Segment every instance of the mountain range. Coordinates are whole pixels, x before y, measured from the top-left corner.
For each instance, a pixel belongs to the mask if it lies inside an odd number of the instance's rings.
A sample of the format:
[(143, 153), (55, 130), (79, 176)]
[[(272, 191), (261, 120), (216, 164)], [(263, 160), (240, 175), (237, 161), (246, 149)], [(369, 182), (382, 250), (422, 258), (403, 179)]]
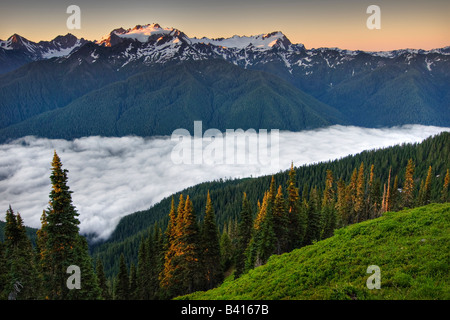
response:
[(307, 49), (301, 44), (294, 44), (280, 31), (253, 36), (235, 36), (225, 39), (191, 38), (176, 28), (164, 28), (157, 24), (147, 24), (128, 29), (117, 28), (97, 41), (79, 39), (70, 34), (59, 36), (51, 41), (32, 42), (16, 34), (4, 41), (0, 40), (0, 136), (2, 141), (27, 135), (69, 139), (89, 135), (119, 136), (133, 134), (146, 136), (170, 134), (176, 128), (190, 128), (195, 120), (203, 120), (204, 127), (225, 128), (275, 128), (295, 131), (335, 124), (345, 124), (369, 127), (393, 126), (412, 123), (445, 126), (450, 125), (450, 47), (428, 50), (407, 49), (384, 52), (351, 51), (334, 48)]

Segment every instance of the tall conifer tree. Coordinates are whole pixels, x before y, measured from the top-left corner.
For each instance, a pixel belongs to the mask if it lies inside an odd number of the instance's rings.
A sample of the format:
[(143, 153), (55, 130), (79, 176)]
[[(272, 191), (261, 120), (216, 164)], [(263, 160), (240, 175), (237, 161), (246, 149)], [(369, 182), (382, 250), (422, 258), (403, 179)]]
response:
[(128, 271), (123, 253), (120, 255), (119, 264), (119, 271), (116, 278), (114, 292), (114, 300), (128, 300), (129, 298), (129, 287), (130, 281), (128, 273)]
[(430, 203), (431, 201), (431, 196), (432, 172), (432, 168), (430, 165), (429, 167), (424, 185), (422, 193), (422, 205), (426, 205)]
[(106, 300), (111, 300), (112, 296), (111, 298), (110, 290), (108, 285), (108, 281), (105, 274), (103, 264), (99, 258), (97, 258), (96, 263), (96, 273), (98, 281), (98, 285), (100, 290), (100, 295), (101, 299)]
[(306, 230), (307, 222), (307, 216), (305, 211), (301, 210), (299, 193), (296, 184), (296, 176), (294, 168), (291, 162), (291, 167), (289, 173), (289, 177), (287, 185), (287, 207), (289, 224), (288, 237), (288, 251), (290, 251), (301, 246), (303, 242)]
[(448, 169), (447, 168), (446, 174), (444, 178), (444, 182), (443, 187), (441, 193), (441, 202), (446, 202), (450, 201), (449, 187), (450, 183), (450, 170)]
[[(10, 206), (6, 213), (5, 236), (5, 252), (7, 276), (6, 279), (6, 294), (13, 292), (14, 299), (36, 299), (40, 298), (40, 286), (38, 269), (35, 263), (33, 247), (26, 234), (25, 227), (22, 218), (18, 212), (16, 216)], [(13, 290), (16, 286), (21, 292)]]
[[(46, 297), (53, 299), (59, 299), (98, 298), (99, 292), (97, 281), (89, 254), (86, 240), (79, 235), (79, 226), (78, 213), (72, 203), (71, 193), (68, 184), (67, 170), (62, 168), (61, 161), (55, 150), (52, 163), (52, 172), (50, 177), (52, 185), (50, 196), (49, 206), (42, 218), (42, 224), (38, 241), (40, 250), (41, 262), (43, 268), (46, 293)], [(67, 268), (72, 265), (79, 266), (81, 273), (81, 290), (77, 292), (68, 288), (66, 281), (68, 277)]]
[(238, 238), (236, 260), (236, 266), (235, 277), (239, 277), (243, 273), (245, 269), (245, 265), (246, 257), (245, 252), (248, 247), (252, 237), (253, 223), (253, 216), (251, 208), (249, 201), (245, 192), (243, 194), (242, 206), (240, 214), (240, 222), (238, 228)]
[(199, 235), (198, 225), (192, 202), (189, 197), (187, 194), (183, 216), (182, 220), (177, 221), (177, 229), (179, 230), (180, 238), (179, 249), (177, 253), (179, 256), (178, 262), (182, 271), (181, 279), (183, 286), (183, 291), (186, 293), (190, 293), (198, 289), (201, 281), (201, 277), (199, 273), (200, 269), (200, 258)]
[(280, 185), (277, 192), (274, 202), (273, 211), (273, 226), (276, 239), (277, 243), (276, 244), (276, 253), (280, 254), (288, 251), (288, 235), (289, 223), (287, 214), (286, 205), (282, 190), (282, 186)]
[(354, 205), (355, 217), (356, 221), (354, 222), (359, 222), (365, 220), (365, 189), (364, 168), (364, 163), (362, 162), (359, 168), (356, 186), (356, 191)]
[(179, 262), (182, 253), (181, 242), (183, 219), (185, 204), (183, 194), (180, 194), (176, 216), (175, 213), (175, 208), (173, 198), (169, 215), (169, 223), (166, 232), (166, 238), (164, 262), (164, 266), (160, 276), (160, 285), (165, 291), (166, 296), (170, 297), (178, 295), (183, 293), (181, 268)]
[(405, 180), (404, 185), (402, 191), (403, 199), (403, 207), (408, 208), (412, 207), (414, 198), (414, 177), (415, 167), (414, 163), (412, 159), (409, 159), (408, 162), (406, 169), (405, 176)]
[(205, 282), (205, 289), (212, 289), (223, 280), (223, 275), (221, 266), (218, 262), (220, 259), (220, 247), (218, 231), (215, 219), (215, 215), (209, 191), (208, 190), (205, 215), (201, 231), (201, 257)]
[[(327, 170), (326, 177), (325, 188), (323, 196), (322, 205), (321, 211), (322, 211), (323, 222), (323, 226), (321, 236), (322, 239), (327, 238), (333, 235), (333, 232), (336, 227), (337, 222), (337, 218), (335, 206), (335, 201), (333, 183), (333, 175), (331, 170)], [(309, 220), (309, 225), (311, 222)]]

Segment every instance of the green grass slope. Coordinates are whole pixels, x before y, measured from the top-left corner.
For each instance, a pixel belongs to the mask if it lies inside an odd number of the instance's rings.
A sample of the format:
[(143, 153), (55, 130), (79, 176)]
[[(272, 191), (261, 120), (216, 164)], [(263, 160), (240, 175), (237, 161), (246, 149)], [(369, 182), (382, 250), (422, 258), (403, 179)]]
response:
[[(393, 299), (450, 299), (450, 280), (449, 273), (450, 251), (450, 203), (445, 204), (435, 204), (399, 212), (390, 212), (377, 219), (367, 221), (337, 230), (334, 236), (327, 239), (280, 256), (272, 256), (267, 264), (252, 270), (238, 279), (225, 281), (220, 287), (206, 292), (197, 292), (178, 299), (253, 299), (257, 300), (268, 299)], [(366, 271), (369, 265), (379, 265), (381, 276), (381, 289), (367, 289), (366, 283), (371, 274)]]

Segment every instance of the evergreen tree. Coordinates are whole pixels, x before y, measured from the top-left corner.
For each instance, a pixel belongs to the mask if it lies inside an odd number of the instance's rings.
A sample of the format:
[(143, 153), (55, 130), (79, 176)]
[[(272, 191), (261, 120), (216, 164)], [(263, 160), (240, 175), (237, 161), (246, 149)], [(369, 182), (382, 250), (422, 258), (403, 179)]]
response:
[(350, 181), (346, 189), (346, 206), (348, 211), (347, 215), (348, 219), (346, 222), (346, 225), (355, 223), (357, 220), (355, 208), (355, 204), (357, 196), (357, 194), (358, 172), (356, 168), (354, 168)]
[(442, 190), (441, 192), (441, 196), (440, 198), (441, 202), (449, 202), (450, 200), (449, 190), (450, 180), (450, 170), (448, 169), (447, 169)]
[(273, 227), (273, 216), (271, 204), (271, 196), (270, 192), (266, 192), (258, 214), (255, 220), (253, 237), (251, 243), (252, 247), (250, 249), (247, 264), (248, 267), (255, 267), (266, 263), (269, 257), (274, 253), (276, 246), (276, 239)]
[(141, 237), (138, 254), (138, 261), (136, 275), (136, 295), (138, 299), (149, 300), (150, 298), (150, 294), (149, 290), (150, 284), (150, 260), (148, 256), (147, 243), (146, 239), (143, 237)]
[(432, 172), (432, 168), (433, 167), (429, 166), (426, 179), (424, 184), (423, 189), (421, 193), (421, 205), (426, 205), (430, 203), (431, 201), (431, 196)]
[[(221, 236), (220, 241), (220, 264), (223, 272), (225, 272), (232, 266), (233, 260), (233, 248), (232, 243), (227, 231), (224, 229)], [(236, 272), (235, 275), (236, 277)]]
[(287, 184), (287, 207), (289, 224), (288, 237), (288, 243), (287, 250), (290, 251), (301, 246), (303, 242), (306, 230), (307, 222), (307, 215), (302, 209), (301, 211), (298, 188), (296, 186), (296, 182), (295, 171), (292, 162), (291, 164), (291, 168), (289, 172), (289, 176)]
[(383, 193), (382, 208), (382, 212), (387, 212), (391, 210), (391, 190), (390, 186), (391, 182), (390, 183), (391, 177), (391, 169), (390, 167), (389, 174), (387, 184), (384, 185)]
[[(80, 281), (81, 289), (73, 289), (69, 291), (65, 299), (76, 300), (96, 300), (101, 298), (101, 291), (98, 285), (98, 280), (93, 268), (93, 262), (91, 257), (88, 252), (88, 244), (85, 238), (79, 235), (78, 236), (78, 241), (74, 248), (74, 260), (77, 264), (74, 264), (80, 268)], [(66, 278), (70, 275), (66, 273)]]
[(364, 208), (365, 210), (365, 190), (364, 167), (364, 163), (362, 162), (359, 167), (356, 185), (356, 191), (354, 203), (355, 221), (355, 222), (359, 222), (365, 220), (365, 218), (366, 220)]
[(308, 245), (313, 243), (315, 241), (320, 241), (323, 227), (322, 214), (320, 206), (318, 193), (315, 187), (310, 190), (308, 202), (305, 198), (304, 202), (304, 206), (306, 210), (308, 222), (305, 237), (304, 245)]
[(169, 214), (169, 223), (166, 232), (166, 239), (168, 239), (165, 245), (164, 267), (160, 275), (160, 285), (165, 291), (168, 297), (179, 295), (183, 293), (182, 282), (181, 268), (178, 262), (182, 253), (181, 248), (181, 238), (183, 230), (181, 229), (183, 225), (183, 219), (185, 204), (183, 194), (181, 194), (179, 200), (177, 210), (177, 215), (175, 216), (174, 204), (172, 200), (171, 210)]
[(341, 178), (337, 183), (337, 201), (336, 205), (337, 215), (337, 225), (340, 227), (346, 226), (348, 222), (349, 217), (348, 216), (349, 208), (348, 210), (347, 193), (346, 195), (347, 189), (345, 183)]
[[(16, 216), (10, 206), (6, 213), (5, 236), (5, 254), (7, 275), (6, 280), (5, 294), (9, 294), (10, 292), (14, 292), (14, 299), (18, 299), (22, 300), (39, 298), (40, 290), (40, 286), (37, 266), (35, 265), (34, 253), (31, 242), (27, 237), (23, 220), (18, 212)], [(15, 287), (19, 288), (20, 292), (16, 292)]]
[(158, 223), (155, 223), (151, 237), (148, 238), (148, 244), (147, 244), (150, 274), (149, 279), (149, 287), (150, 299), (159, 299), (161, 296), (160, 283), (158, 277), (162, 271), (164, 267), (164, 242), (161, 229), (159, 228)]
[(5, 245), (0, 240), (0, 300), (6, 300), (8, 297), (9, 292), (7, 291), (11, 288), (9, 286), (8, 275), (8, 271), (6, 255), (5, 249)]
[(189, 197), (189, 195), (186, 196), (184, 212), (182, 220), (177, 221), (177, 227), (180, 241), (178, 251), (178, 263), (182, 271), (181, 281), (182, 283), (183, 293), (190, 293), (195, 291), (198, 289), (201, 282), (201, 277), (199, 274), (200, 266), (199, 230), (194, 211), (192, 202)]
[(390, 200), (391, 206), (391, 210), (394, 211), (398, 211), (399, 209), (399, 201), (400, 197), (398, 181), (398, 175), (396, 175), (394, 179), (394, 182), (390, 197), (391, 201)]
[(137, 287), (137, 279), (136, 268), (134, 264), (135, 263), (131, 263), (130, 268), (130, 272), (129, 279), (130, 283), (129, 284), (129, 292), (128, 296), (129, 300), (136, 300), (138, 296)]
[(129, 296), (129, 285), (130, 281), (127, 268), (125, 261), (125, 259), (123, 253), (120, 255), (119, 266), (119, 271), (116, 278), (114, 292), (114, 300), (128, 300)]
[(403, 207), (407, 208), (411, 208), (413, 204), (414, 196), (414, 175), (415, 167), (414, 163), (412, 159), (409, 159), (408, 162), (406, 169), (405, 176), (405, 180), (402, 192)]
[(67, 174), (68, 170), (62, 168), (61, 161), (55, 150), (52, 165), (52, 173), (50, 177), (52, 185), (49, 204), (45, 217), (45, 225), (42, 225), (41, 233), (46, 235), (45, 251), (40, 255), (46, 260), (42, 262), (47, 272), (44, 276), (45, 282), (48, 286), (48, 297), (52, 299), (66, 299), (69, 292), (66, 286), (66, 280), (67, 276), (66, 271), (68, 266), (76, 264), (74, 260), (75, 248), (78, 239), (79, 225), (78, 214), (75, 208), (72, 204), (71, 193), (67, 184), (68, 179)]
[[(175, 206), (174, 199), (172, 196), (171, 207), (169, 214), (169, 220), (165, 234), (166, 235), (165, 250), (167, 250), (175, 237), (176, 219), (177, 219), (175, 211)], [(180, 200), (180, 202), (182, 198), (182, 194)]]
[[(337, 221), (337, 217), (336, 213), (335, 204), (333, 184), (333, 176), (331, 170), (327, 170), (325, 186), (322, 203), (322, 208), (323, 226), (321, 234), (321, 239), (327, 238), (333, 235), (333, 232), (336, 227)], [(310, 220), (308, 224), (312, 224)], [(362, 202), (360, 203), (361, 207), (362, 207)]]
[(100, 290), (100, 295), (101, 299), (106, 300), (111, 300), (111, 296), (109, 288), (107, 279), (105, 275), (103, 264), (99, 258), (97, 258), (96, 263), (96, 273), (98, 281), (98, 286)]
[[(46, 296), (51, 299), (78, 299), (79, 297), (95, 299), (99, 296), (99, 290), (89, 254), (86, 240), (79, 235), (79, 221), (77, 217), (79, 215), (73, 205), (71, 196), (72, 192), (67, 184), (68, 180), (67, 174), (68, 170), (62, 168), (61, 161), (55, 150), (52, 163), (52, 172), (50, 178), (52, 185), (52, 189), (50, 195), (49, 207), (40, 220), (42, 221), (41, 229), (38, 233), (38, 247), (40, 251), (41, 263), (43, 272)], [(67, 286), (66, 281), (68, 277), (67, 268), (72, 265), (79, 266), (81, 273), (81, 290), (75, 289), (70, 290)]]
[(369, 219), (374, 216), (374, 210), (376, 213), (377, 209), (376, 200), (374, 196), (375, 180), (374, 182), (375, 177), (374, 170), (374, 164), (372, 164), (370, 170), (368, 185), (367, 196), (367, 204), (366, 208), (367, 212), (366, 214), (366, 218)]
[(278, 189), (277, 193), (275, 197), (273, 209), (273, 227), (276, 239), (276, 253), (281, 254), (288, 251), (288, 232), (289, 224), (286, 207), (285, 200), (283, 194), (281, 184)]
[(217, 263), (220, 259), (220, 246), (217, 227), (215, 219), (215, 215), (209, 192), (208, 190), (207, 198), (205, 215), (201, 231), (201, 242), (202, 240), (201, 248), (202, 250), (201, 257), (203, 268), (202, 273), (203, 271), (206, 280), (205, 285), (205, 289), (212, 289), (223, 280), (223, 275), (221, 265)]
[(240, 222), (238, 228), (238, 238), (236, 258), (236, 266), (235, 277), (239, 277), (244, 271), (246, 258), (245, 252), (249, 245), (250, 241), (252, 237), (253, 223), (253, 215), (249, 201), (245, 192), (243, 194), (242, 207), (240, 213)]

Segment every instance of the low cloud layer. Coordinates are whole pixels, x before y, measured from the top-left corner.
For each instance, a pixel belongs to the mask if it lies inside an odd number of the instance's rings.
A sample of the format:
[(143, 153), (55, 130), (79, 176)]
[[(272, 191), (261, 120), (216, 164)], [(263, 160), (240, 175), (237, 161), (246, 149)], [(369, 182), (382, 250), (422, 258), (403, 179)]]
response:
[(54, 149), (61, 158), (64, 168), (68, 169), (69, 185), (73, 193), (73, 202), (80, 214), (80, 228), (82, 233), (95, 233), (101, 238), (107, 238), (114, 229), (121, 217), (136, 211), (146, 209), (168, 196), (187, 187), (203, 182), (223, 178), (257, 176), (269, 174), (288, 169), (292, 160), (296, 166), (330, 160), (370, 149), (385, 147), (406, 142), (419, 142), (430, 136), (450, 129), (430, 126), (410, 125), (399, 127), (380, 129), (371, 129), (356, 127), (334, 126), (323, 129), (298, 132), (279, 132), (279, 161), (272, 161), (269, 165), (261, 166), (250, 164), (215, 165), (205, 164), (174, 164), (172, 153), (177, 142), (168, 137), (155, 138), (125, 137), (118, 138), (88, 137), (72, 141), (26, 137), (7, 144), (0, 145), (0, 220), (4, 220), (4, 214), (10, 204), (15, 212), (20, 212), (26, 225), (39, 228), (42, 211), (47, 208), (51, 187), (50, 183), (51, 163)]

